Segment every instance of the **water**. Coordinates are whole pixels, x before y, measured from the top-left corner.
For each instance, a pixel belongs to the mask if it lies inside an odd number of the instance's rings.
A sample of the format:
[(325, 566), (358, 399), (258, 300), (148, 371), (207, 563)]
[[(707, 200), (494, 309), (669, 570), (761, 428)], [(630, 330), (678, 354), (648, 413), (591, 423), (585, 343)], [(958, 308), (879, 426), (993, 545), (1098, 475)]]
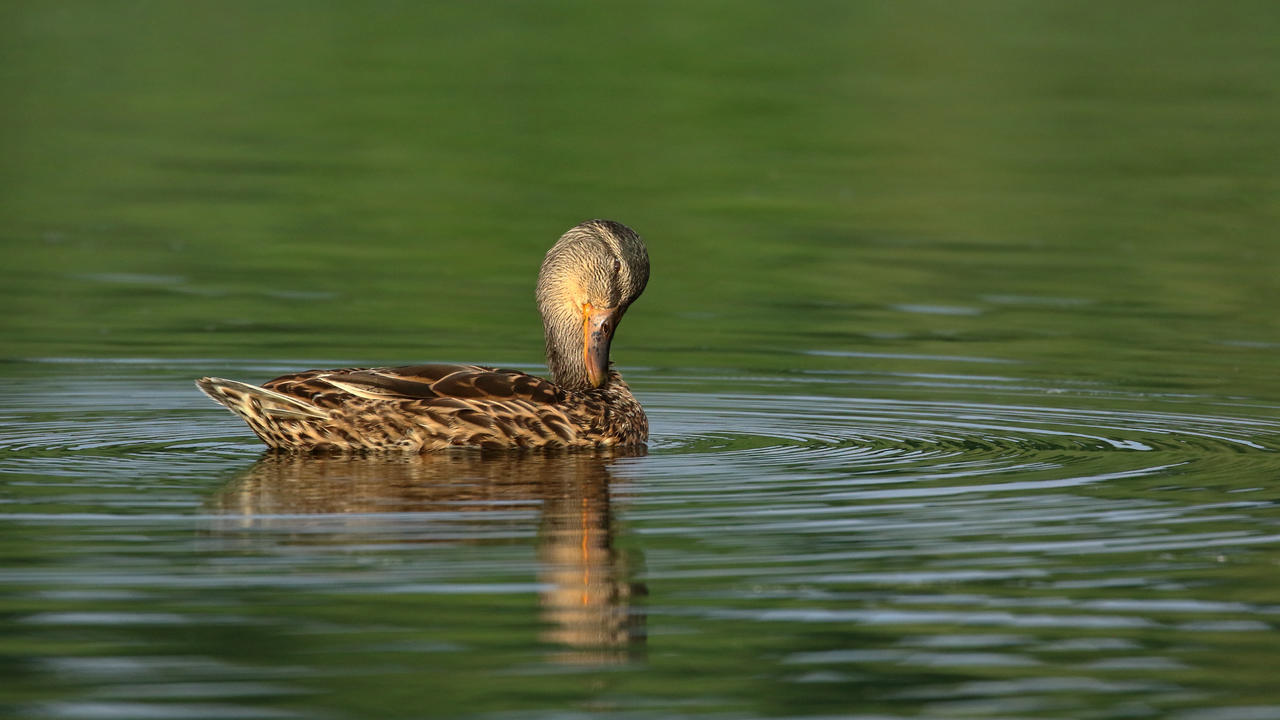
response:
[[(647, 454), (461, 455), (376, 459), (266, 457), (237, 421), (189, 390), (195, 362), (31, 362), (5, 384), (4, 454), (8, 699), (19, 716), (39, 717), (700, 716), (904, 716), (920, 713), (964, 717), (1272, 717), (1275, 706), (1275, 570), (1280, 532), (1272, 480), (1280, 469), (1280, 418), (1234, 402), (1201, 407), (1185, 396), (1095, 398), (1028, 387), (983, 402), (937, 399), (977, 380), (915, 377), (928, 391), (895, 392), (887, 382), (846, 398), (821, 393), (850, 379), (826, 373), (788, 378), (737, 378), (735, 393), (702, 389), (727, 380), (698, 374), (634, 373), (655, 428)], [(1213, 714), (1225, 703), (1241, 715)]]
[[(651, 5), (627, 10), (575, 3), (457, 5), (10, 3), (0, 10), (0, 244), (0, 694), (0, 714), (24, 718), (1175, 718), (1185, 720), (1280, 718), (1278, 565), (1280, 448), (1280, 243), (1278, 14), (1272, 4), (868, 3)], [(197, 392), (191, 379), (210, 374), (253, 381), (304, 368), (439, 361), (482, 362), (540, 372), (541, 330), (530, 297), (540, 255), (563, 229), (589, 216), (617, 217), (647, 237), (654, 279), (619, 330), (614, 355), (649, 413), (654, 434), (646, 452), (304, 459), (266, 455), (242, 423)]]

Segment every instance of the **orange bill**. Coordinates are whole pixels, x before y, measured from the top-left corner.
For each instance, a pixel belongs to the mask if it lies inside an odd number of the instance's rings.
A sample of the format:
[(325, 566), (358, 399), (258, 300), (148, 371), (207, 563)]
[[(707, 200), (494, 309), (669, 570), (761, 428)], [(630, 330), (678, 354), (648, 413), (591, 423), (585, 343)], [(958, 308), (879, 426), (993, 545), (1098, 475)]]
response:
[(593, 387), (600, 387), (604, 382), (608, 373), (610, 346), (618, 315), (616, 308), (597, 308), (588, 303), (583, 306), (584, 322), (583, 326), (584, 344), (584, 357), (589, 380)]

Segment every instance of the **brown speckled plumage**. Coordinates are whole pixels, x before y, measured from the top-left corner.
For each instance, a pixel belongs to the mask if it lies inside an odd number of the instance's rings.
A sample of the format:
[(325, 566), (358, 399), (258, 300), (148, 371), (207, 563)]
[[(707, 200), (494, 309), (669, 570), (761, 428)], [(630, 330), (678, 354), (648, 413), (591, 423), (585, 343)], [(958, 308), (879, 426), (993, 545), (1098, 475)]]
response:
[(338, 452), (372, 450), (424, 452), (454, 447), (503, 448), (631, 446), (646, 442), (649, 427), (644, 412), (619, 374), (608, 367), (609, 345), (622, 314), (643, 290), (648, 278), (648, 255), (639, 237), (627, 227), (610, 221), (592, 220), (570, 229), (548, 253), (540, 271), (537, 296), (546, 334), (548, 360), (555, 382), (517, 371), (469, 365), (438, 364), (368, 369), (313, 370), (282, 376), (258, 386), (217, 378), (202, 378), (196, 383), (204, 393), (242, 417), (265, 443), (275, 449)]

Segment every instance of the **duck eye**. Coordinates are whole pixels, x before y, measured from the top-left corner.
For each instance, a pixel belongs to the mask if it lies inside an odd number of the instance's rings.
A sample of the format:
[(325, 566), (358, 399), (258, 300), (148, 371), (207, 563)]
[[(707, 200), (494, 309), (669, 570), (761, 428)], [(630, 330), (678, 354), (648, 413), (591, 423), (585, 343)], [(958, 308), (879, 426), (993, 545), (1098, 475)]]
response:
[(619, 274), (621, 270), (621, 261), (616, 258), (613, 261), (613, 272), (615, 276)]

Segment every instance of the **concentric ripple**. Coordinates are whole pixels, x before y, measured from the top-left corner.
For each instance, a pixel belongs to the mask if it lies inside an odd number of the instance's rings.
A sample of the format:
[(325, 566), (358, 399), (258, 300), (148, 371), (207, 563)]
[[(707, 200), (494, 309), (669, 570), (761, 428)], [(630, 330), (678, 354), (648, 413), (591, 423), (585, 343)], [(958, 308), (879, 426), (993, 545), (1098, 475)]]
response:
[(986, 404), (837, 398), (816, 396), (776, 396), (669, 393), (646, 397), (664, 412), (661, 446), (678, 451), (706, 446), (737, 451), (743, 446), (787, 447), (808, 450), (839, 446), (877, 458), (925, 451), (932, 458), (975, 453), (982, 455), (1057, 450), (1187, 450), (1193, 452), (1268, 450), (1280, 449), (1280, 422), (1253, 418), (1220, 417), (1162, 412), (1115, 411)]
[[(927, 472), (933, 476), (975, 476), (1101, 463), (1131, 471), (1160, 468), (1210, 458), (1224, 468), (1240, 457), (1280, 450), (1280, 422), (1267, 417), (1125, 409), (1074, 408), (1064, 402), (1058, 406), (840, 397), (780, 392), (765, 393), (661, 392), (642, 394), (653, 424), (652, 455), (677, 457), (686, 470), (747, 465), (757, 468), (801, 466), (809, 472), (878, 473)], [(100, 473), (104, 456), (126, 463), (155, 456), (176, 463), (186, 451), (239, 456), (259, 449), (255, 440), (235, 418), (209, 405), (189, 385), (182, 369), (166, 368), (168, 377), (146, 378), (131, 368), (90, 378), (74, 376), (38, 383), (12, 383), (5, 390), (5, 410), (0, 416), (0, 459), (53, 473), (74, 475), (77, 457), (91, 458)], [(813, 389), (797, 383), (796, 390)], [(1117, 453), (1134, 454), (1122, 460)]]
[[(897, 494), (953, 493), (944, 486), (958, 484), (1014, 490), (1059, 487), (1160, 472), (1176, 467), (1211, 461), (1216, 473), (1231, 473), (1237, 465), (1250, 466), (1280, 447), (1280, 422), (1268, 419), (1147, 411), (1059, 408), (981, 403), (839, 398), (804, 395), (725, 395), (670, 393), (649, 397), (655, 432), (654, 449), (685, 470), (735, 475), (748, 483), (751, 474), (773, 477), (768, 468), (789, 469), (812, 481), (822, 477), (837, 479), (840, 486), (935, 483), (933, 491), (901, 489)], [(1008, 484), (1009, 474), (1017, 474), (1019, 482)]]
[[(418, 668), (409, 685), (447, 676), (525, 694), (525, 678), (573, 692), (582, 676), (542, 667), (633, 663), (682, 708), (718, 686), (731, 695), (770, 682), (772, 695), (818, 698), (812, 707), (838, 717), (853, 692), (881, 717), (1112, 717), (1090, 711), (1123, 697), (1136, 716), (1156, 716), (1189, 702), (1211, 711), (1272, 682), (1279, 611), (1273, 589), (1280, 535), (1273, 484), (1280, 475), (1280, 421), (1272, 408), (1215, 398), (1045, 392), (1028, 381), (980, 388), (954, 377), (917, 386), (766, 378), (755, 384), (634, 375), (653, 428), (648, 453), (462, 454), (387, 459), (268, 457), (241, 421), (206, 401), (190, 383), (196, 367), (71, 363), (16, 369), (0, 386), (1, 518), (10, 525), (6, 556), (22, 559), (5, 576), (15, 591), (3, 629), (21, 644), (32, 716), (81, 717), (167, 708), (174, 717), (205, 716), (169, 703), (170, 693), (202, 692), (210, 706), (252, 717), (272, 703), (345, 692), (351, 667)], [(233, 377), (267, 377), (288, 367), (219, 367)], [(225, 637), (268, 639), (244, 654)], [(111, 704), (111, 698), (150, 698), (148, 708)], [(97, 644), (70, 646), (58, 639), (92, 636)], [(173, 636), (189, 638), (175, 663)]]

